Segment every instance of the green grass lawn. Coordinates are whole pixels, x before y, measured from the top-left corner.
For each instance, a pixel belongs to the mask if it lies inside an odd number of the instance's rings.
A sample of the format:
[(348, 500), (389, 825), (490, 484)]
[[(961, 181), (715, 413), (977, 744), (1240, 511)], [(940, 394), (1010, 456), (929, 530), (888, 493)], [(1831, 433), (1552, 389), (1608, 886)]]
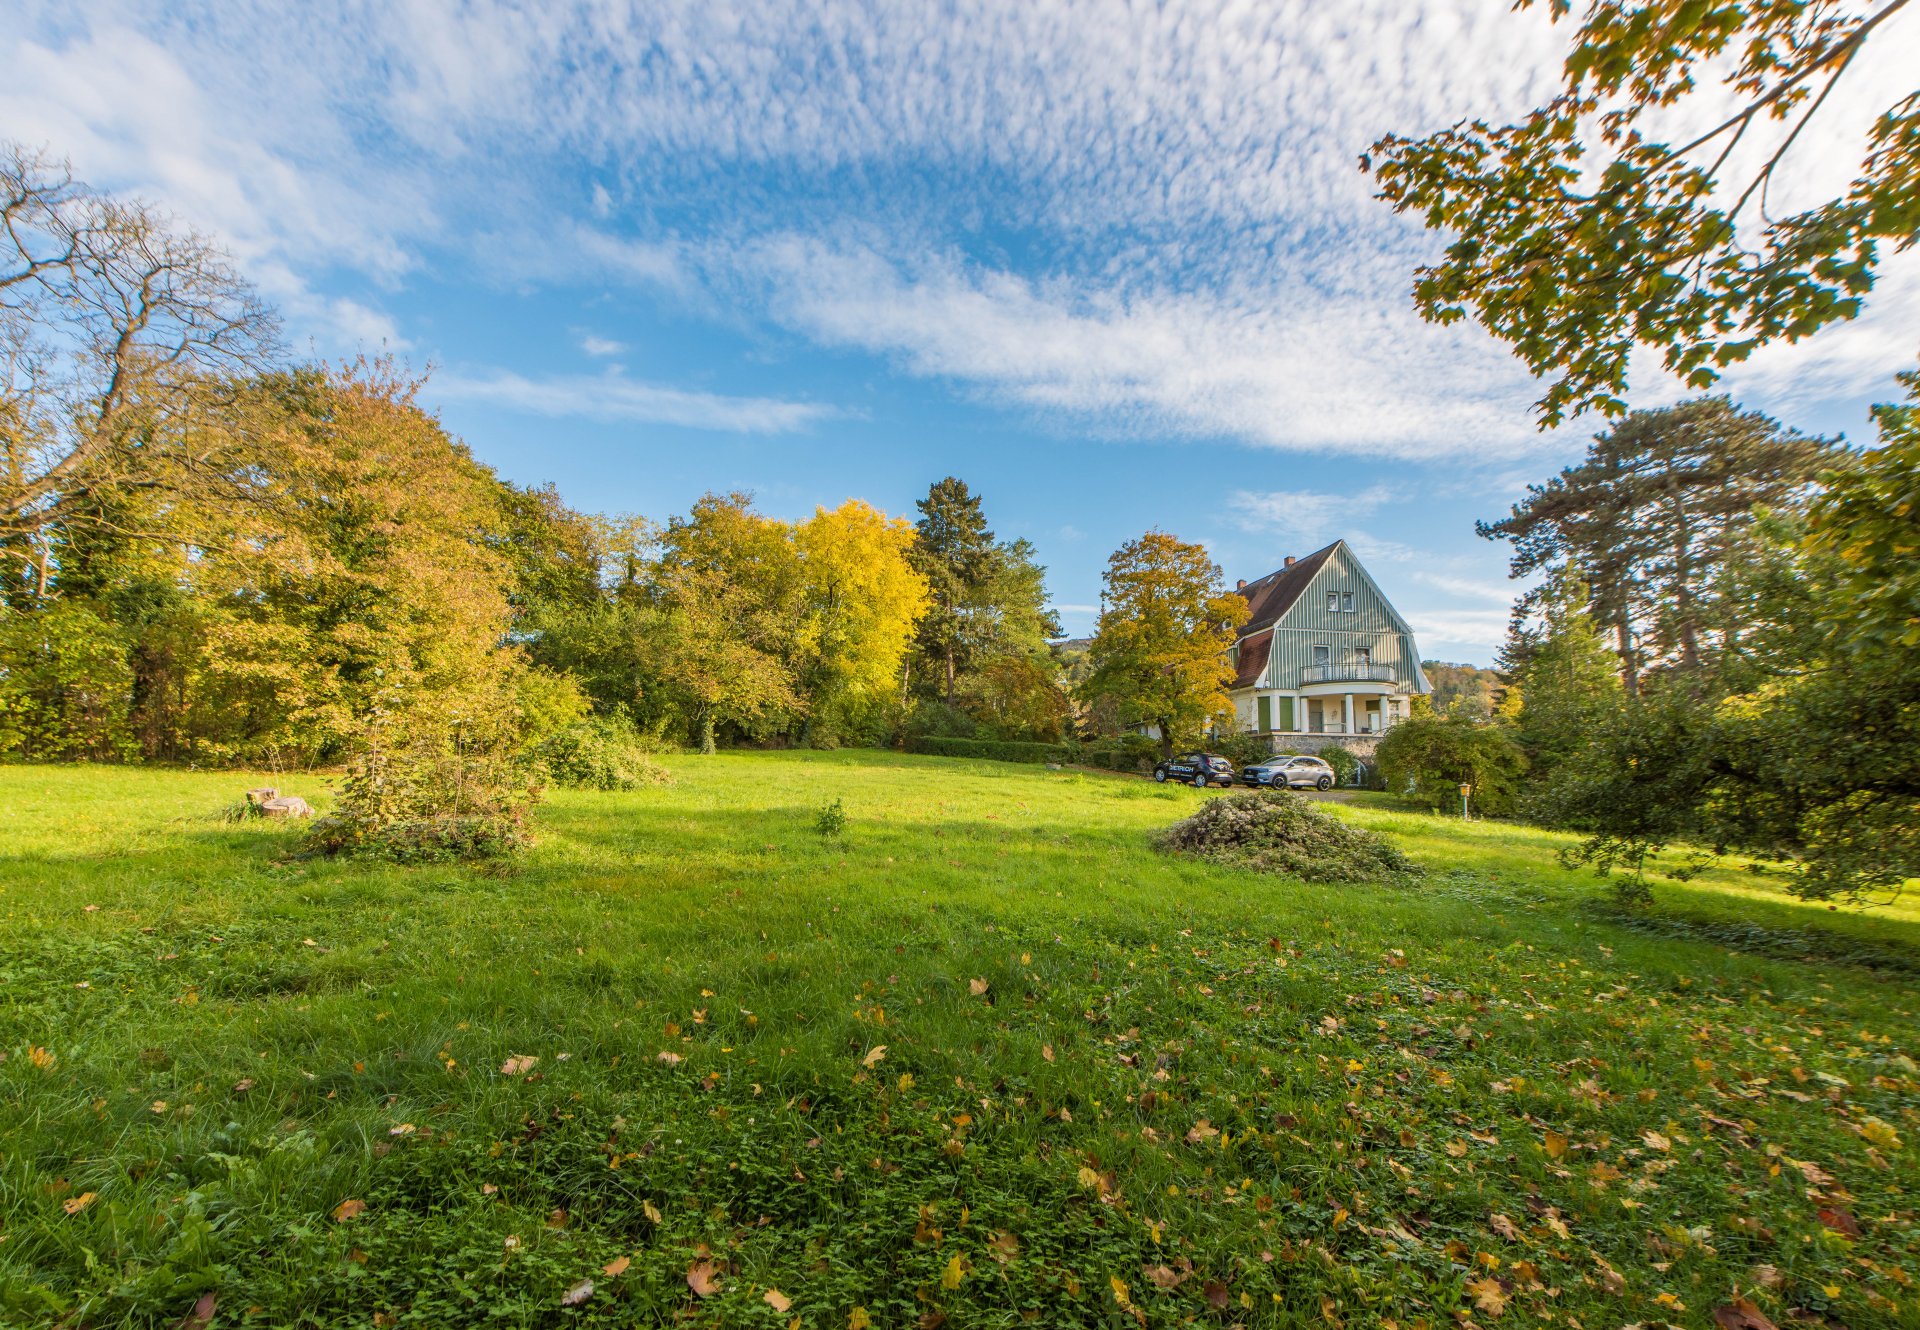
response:
[[(1337, 813), (1387, 833), (1431, 871), (1419, 888), (1305, 886), (1157, 856), (1145, 839), (1208, 795), (1119, 777), (868, 753), (670, 758), (674, 785), (622, 794), (558, 794), (539, 813), (539, 845), (511, 869), (399, 868), (291, 859), (288, 828), (218, 821), (247, 776), (132, 769), (0, 768), (0, 1321), (24, 1326), (712, 1325), (782, 1327), (1092, 1325), (1701, 1325), (1740, 1296), (1783, 1326), (1791, 1314), (1854, 1327), (1920, 1323), (1914, 1219), (1920, 914), (1906, 904), (1865, 914), (1797, 904), (1763, 879), (1722, 872), (1660, 893), (1653, 915), (1620, 917), (1594, 879), (1555, 867), (1550, 834), (1351, 804)], [(849, 823), (840, 841), (816, 831), (818, 810), (840, 798)], [(277, 782), (324, 805), (317, 777)]]

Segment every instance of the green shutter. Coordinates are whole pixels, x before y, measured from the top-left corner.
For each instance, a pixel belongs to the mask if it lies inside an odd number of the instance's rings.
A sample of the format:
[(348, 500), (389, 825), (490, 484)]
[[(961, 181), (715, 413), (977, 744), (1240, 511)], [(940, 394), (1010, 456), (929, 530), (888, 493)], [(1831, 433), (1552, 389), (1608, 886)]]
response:
[(1283, 697), (1278, 699), (1280, 704), (1280, 722), (1279, 731), (1284, 732), (1295, 732), (1294, 713), (1295, 700), (1291, 697)]
[(1271, 731), (1272, 727), (1271, 700), (1267, 695), (1260, 695), (1257, 700), (1258, 728), (1262, 733)]

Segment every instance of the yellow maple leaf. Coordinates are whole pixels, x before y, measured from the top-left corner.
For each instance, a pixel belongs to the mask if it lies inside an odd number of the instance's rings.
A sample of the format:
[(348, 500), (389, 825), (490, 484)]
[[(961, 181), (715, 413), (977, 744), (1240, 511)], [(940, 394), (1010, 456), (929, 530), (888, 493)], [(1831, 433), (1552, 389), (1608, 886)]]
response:
[(958, 1289), (967, 1274), (968, 1268), (964, 1258), (956, 1252), (949, 1260), (942, 1272), (941, 1283), (944, 1288), (950, 1291)]
[(871, 1069), (885, 1058), (888, 1046), (884, 1045), (876, 1045), (862, 1058), (862, 1066)]

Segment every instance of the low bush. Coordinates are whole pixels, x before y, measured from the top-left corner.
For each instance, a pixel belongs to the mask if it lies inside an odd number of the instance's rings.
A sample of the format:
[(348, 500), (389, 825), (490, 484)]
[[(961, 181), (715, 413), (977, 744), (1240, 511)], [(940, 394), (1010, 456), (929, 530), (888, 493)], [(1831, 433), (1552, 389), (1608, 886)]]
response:
[(1317, 750), (1314, 755), (1326, 762), (1332, 767), (1338, 784), (1344, 788), (1358, 783), (1356, 779), (1362, 766), (1361, 760), (1348, 749), (1339, 745), (1326, 745)]
[(1167, 852), (1192, 854), (1224, 865), (1289, 876), (1318, 883), (1406, 880), (1419, 876), (1421, 870), (1382, 836), (1348, 824), (1288, 790), (1260, 789), (1210, 799), (1198, 812), (1155, 836), (1154, 847)]
[(323, 855), (357, 855), (404, 864), (434, 863), (503, 858), (517, 853), (529, 842), (522, 820), (509, 816), (470, 814), (419, 818), (372, 825), (336, 815), (317, 821), (306, 839), (306, 852)]
[(1160, 759), (1161, 751), (1158, 741), (1144, 736), (1127, 736), (1116, 740), (1069, 746), (1070, 760), (1075, 764), (1122, 772), (1139, 773), (1149, 772)]
[(603, 790), (627, 790), (643, 785), (668, 783), (669, 774), (652, 761), (645, 750), (643, 738), (630, 721), (620, 717), (591, 717), (563, 728), (540, 742), (530, 754), (541, 765), (551, 783), (564, 788)]
[(1229, 759), (1238, 768), (1266, 760), (1274, 755), (1273, 743), (1270, 736), (1250, 733), (1218, 735), (1209, 741), (1210, 750)]

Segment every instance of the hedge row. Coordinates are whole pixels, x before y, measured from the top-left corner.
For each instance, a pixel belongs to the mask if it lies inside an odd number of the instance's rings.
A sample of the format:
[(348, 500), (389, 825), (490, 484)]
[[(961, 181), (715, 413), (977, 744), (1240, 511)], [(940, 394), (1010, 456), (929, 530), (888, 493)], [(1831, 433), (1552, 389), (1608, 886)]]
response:
[(907, 751), (924, 754), (1036, 764), (1051, 763), (1084, 765), (1125, 772), (1150, 771), (1158, 755), (1157, 746), (1150, 741), (1130, 746), (1092, 748), (1073, 745), (1004, 740), (986, 740), (925, 736), (911, 736), (905, 742)]

